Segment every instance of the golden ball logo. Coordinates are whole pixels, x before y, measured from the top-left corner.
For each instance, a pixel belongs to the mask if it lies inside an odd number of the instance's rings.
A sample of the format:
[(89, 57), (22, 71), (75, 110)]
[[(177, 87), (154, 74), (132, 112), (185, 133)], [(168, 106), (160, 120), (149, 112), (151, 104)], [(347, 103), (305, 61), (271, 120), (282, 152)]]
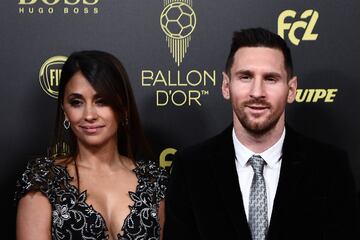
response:
[[(193, 7), (192, 0), (163, 0), (163, 9), (159, 15), (160, 31), (160, 27), (164, 33), (170, 52), (177, 65), (177, 69), (166, 70), (162, 69), (142, 69), (141, 74), (141, 85), (146, 88), (150, 88), (154, 89), (155, 97), (155, 103), (157, 107), (164, 107), (168, 106), (179, 107), (202, 106), (203, 99), (210, 95), (209, 87), (215, 87), (218, 75), (215, 70), (203, 69), (199, 70), (189, 66), (185, 70), (180, 68), (180, 66), (189, 46), (190, 41), (197, 25), (197, 18)], [(170, 148), (164, 150), (160, 157), (160, 165), (170, 168), (171, 160), (169, 160), (176, 150)]]
[(160, 21), (161, 27), (165, 34), (170, 37), (176, 39), (181, 39), (185, 38), (191, 34), (194, 30), (196, 25), (196, 16), (193, 10), (188, 4), (179, 2), (168, 4), (162, 12), (160, 17)]
[(54, 98), (58, 98), (58, 88), (60, 80), (62, 66), (67, 59), (67, 57), (63, 56), (55, 56), (46, 60), (41, 67), (39, 73), (39, 80), (41, 87), (44, 91), (45, 93)]
[(160, 16), (160, 24), (161, 28), (165, 34), (167, 43), (173, 58), (179, 67), (180, 66), (189, 46), (192, 34), (196, 26), (196, 15), (192, 7), (192, 0), (164, 0), (164, 8)]

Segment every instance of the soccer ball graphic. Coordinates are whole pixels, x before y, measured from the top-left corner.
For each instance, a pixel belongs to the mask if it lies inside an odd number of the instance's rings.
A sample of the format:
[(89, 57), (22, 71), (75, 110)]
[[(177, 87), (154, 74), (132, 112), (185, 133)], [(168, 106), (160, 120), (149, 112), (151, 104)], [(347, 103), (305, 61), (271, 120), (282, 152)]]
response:
[(182, 39), (188, 36), (192, 33), (195, 28), (196, 24), (196, 16), (193, 10), (188, 4), (180, 2), (176, 2), (170, 4), (165, 7), (161, 14), (160, 19), (160, 24), (162, 29), (168, 37), (176, 39)]

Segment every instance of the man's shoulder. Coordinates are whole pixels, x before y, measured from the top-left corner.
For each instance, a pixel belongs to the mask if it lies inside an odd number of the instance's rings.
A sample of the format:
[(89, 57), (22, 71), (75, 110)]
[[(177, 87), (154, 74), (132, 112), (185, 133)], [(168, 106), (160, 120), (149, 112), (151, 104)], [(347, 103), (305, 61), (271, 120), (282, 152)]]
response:
[(300, 133), (289, 127), (286, 128), (286, 133), (284, 145), (284, 151), (295, 151), (301, 153), (307, 153), (307, 156), (312, 155), (315, 157), (319, 157), (321, 156), (329, 158), (336, 158), (340, 156), (347, 158), (347, 154), (345, 150), (340, 147), (333, 144), (322, 141), (310, 136)]
[(184, 148), (179, 150), (176, 154), (177, 158), (185, 159), (183, 161), (206, 161), (206, 158), (210, 157), (219, 152), (224, 151), (225, 148), (229, 149), (233, 148), (232, 141), (231, 132), (232, 128), (228, 127), (220, 133), (199, 143)]

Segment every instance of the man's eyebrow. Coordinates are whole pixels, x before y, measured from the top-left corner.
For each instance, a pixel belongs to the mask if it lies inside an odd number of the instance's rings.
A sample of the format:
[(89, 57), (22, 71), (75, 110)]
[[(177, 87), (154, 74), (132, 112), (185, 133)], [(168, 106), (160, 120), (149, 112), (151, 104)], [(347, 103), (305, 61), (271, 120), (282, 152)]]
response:
[(265, 73), (264, 76), (266, 77), (270, 77), (281, 78), (281, 74), (280, 74), (276, 72), (267, 72), (269, 73)]
[(233, 74), (238, 75), (253, 75), (253, 72), (249, 70), (245, 70), (239, 69), (241, 70), (238, 70)]

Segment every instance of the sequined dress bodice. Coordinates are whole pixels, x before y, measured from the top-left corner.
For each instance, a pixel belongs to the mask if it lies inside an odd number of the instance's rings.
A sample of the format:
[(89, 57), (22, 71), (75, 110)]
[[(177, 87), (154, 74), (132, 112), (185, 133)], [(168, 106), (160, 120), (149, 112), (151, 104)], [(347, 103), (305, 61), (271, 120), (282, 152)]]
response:
[[(29, 162), (21, 178), (17, 181), (15, 199), (17, 201), (29, 191), (40, 191), (48, 198), (52, 209), (52, 239), (60, 240), (91, 239), (98, 240), (109, 239), (107, 228), (103, 217), (90, 205), (86, 203), (87, 191), (79, 192), (77, 188), (70, 183), (72, 179), (69, 175), (65, 167), (54, 164), (53, 160), (46, 158), (39, 158)], [(129, 195), (133, 202), (133, 206), (129, 206), (130, 212), (124, 221), (123, 226), (119, 226), (123, 234), (118, 234), (118, 240), (156, 240), (160, 239), (160, 229), (158, 211), (160, 201), (165, 198), (166, 185), (168, 178), (167, 172), (150, 162), (138, 162), (136, 168), (133, 170), (136, 175), (138, 180), (138, 184), (135, 192), (129, 192)]]

